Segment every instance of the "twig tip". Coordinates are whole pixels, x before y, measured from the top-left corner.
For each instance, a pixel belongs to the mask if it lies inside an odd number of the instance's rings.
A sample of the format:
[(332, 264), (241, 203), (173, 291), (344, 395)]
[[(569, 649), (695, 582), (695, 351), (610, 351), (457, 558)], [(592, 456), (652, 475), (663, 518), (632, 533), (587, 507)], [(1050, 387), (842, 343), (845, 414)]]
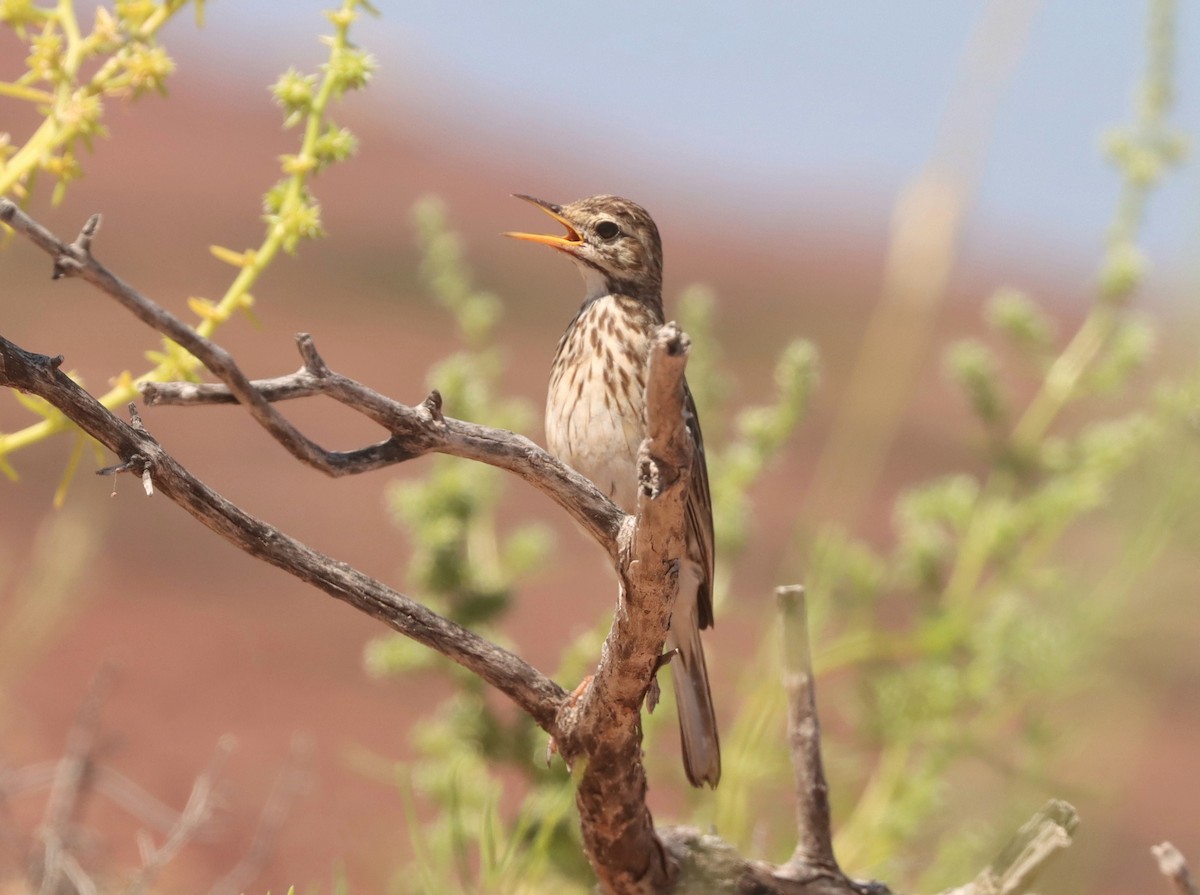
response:
[(310, 375), (320, 378), (328, 376), (330, 371), (328, 366), (317, 350), (312, 334), (307, 333), (297, 333), (296, 338), (297, 346), (300, 353), (306, 370)]
[(799, 584), (779, 585), (775, 590), (775, 595), (778, 602), (782, 608), (787, 609), (794, 607), (797, 603), (804, 599), (806, 594), (804, 586)]
[(1196, 884), (1193, 879), (1185, 857), (1171, 842), (1165, 841), (1152, 847), (1151, 851), (1157, 861), (1160, 872), (1165, 876), (1172, 880), (1179, 895), (1198, 895), (1200, 888)]
[(670, 321), (660, 328), (658, 334), (658, 342), (665, 350), (668, 355), (673, 356), (687, 355), (690, 351), (691, 343), (690, 339), (675, 321)]
[(422, 407), (428, 412), (433, 420), (439, 423), (444, 422), (443, 409), (443, 399), (439, 390), (433, 389), (422, 403)]

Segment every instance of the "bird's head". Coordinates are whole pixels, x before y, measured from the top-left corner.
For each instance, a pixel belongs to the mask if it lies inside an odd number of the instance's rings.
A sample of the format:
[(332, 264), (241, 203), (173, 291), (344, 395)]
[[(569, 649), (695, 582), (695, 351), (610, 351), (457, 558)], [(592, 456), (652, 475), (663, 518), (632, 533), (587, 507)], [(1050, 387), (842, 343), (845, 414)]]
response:
[(657, 227), (644, 208), (621, 197), (605, 195), (587, 198), (562, 206), (523, 195), (515, 197), (535, 205), (565, 227), (566, 233), (561, 236), (514, 232), (505, 235), (550, 246), (565, 253), (577, 264), (587, 284), (589, 296), (618, 292), (632, 297), (660, 301), (662, 282), (662, 247)]

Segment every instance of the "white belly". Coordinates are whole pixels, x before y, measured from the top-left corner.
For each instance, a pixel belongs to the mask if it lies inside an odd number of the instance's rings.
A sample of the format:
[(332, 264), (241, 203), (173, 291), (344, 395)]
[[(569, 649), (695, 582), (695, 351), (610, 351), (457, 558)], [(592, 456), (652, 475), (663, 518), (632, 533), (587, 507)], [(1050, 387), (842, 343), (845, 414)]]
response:
[(545, 423), (549, 451), (585, 476), (627, 513), (635, 510), (637, 478), (636, 459), (644, 433), (644, 363), (649, 343), (643, 333), (623, 333), (623, 338), (632, 338), (638, 363), (622, 352), (595, 350), (589, 333), (606, 314), (618, 314), (613, 298), (605, 296), (589, 304), (560, 348), (561, 356), (582, 358), (582, 363), (570, 364), (570, 370), (556, 369), (548, 389)]

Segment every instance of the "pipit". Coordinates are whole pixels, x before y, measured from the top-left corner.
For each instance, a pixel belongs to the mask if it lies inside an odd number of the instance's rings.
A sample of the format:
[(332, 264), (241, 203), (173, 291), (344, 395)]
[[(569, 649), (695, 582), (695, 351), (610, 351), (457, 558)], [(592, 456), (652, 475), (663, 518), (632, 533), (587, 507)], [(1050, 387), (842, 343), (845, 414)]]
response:
[[(586, 290), (583, 302), (559, 342), (552, 365), (545, 415), (547, 445), (553, 454), (589, 479), (627, 513), (636, 510), (638, 449), (645, 436), (644, 400), (649, 348), (656, 330), (665, 322), (662, 298), (662, 248), (658, 229), (648, 213), (636, 203), (614, 196), (595, 196), (563, 206), (520, 195), (566, 227), (565, 236), (507, 233), (512, 237), (548, 245), (566, 254), (582, 273)], [(666, 647), (679, 651), (670, 664), (679, 717), (685, 771), (692, 786), (717, 785), (720, 775), (719, 741), (700, 632), (712, 625), (713, 539), (712, 507), (702, 437), (694, 401), (685, 384), (685, 419), (695, 447), (687, 505), (687, 549), (679, 573), (679, 591), (673, 611)]]

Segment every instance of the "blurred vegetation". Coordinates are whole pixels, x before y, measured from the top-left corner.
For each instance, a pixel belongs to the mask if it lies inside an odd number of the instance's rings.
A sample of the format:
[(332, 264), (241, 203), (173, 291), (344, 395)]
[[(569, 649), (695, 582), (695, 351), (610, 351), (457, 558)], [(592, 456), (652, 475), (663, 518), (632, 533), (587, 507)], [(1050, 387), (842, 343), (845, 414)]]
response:
[[(44, 116), (43, 123), (18, 147), (12, 134), (0, 133), (0, 197), (25, 201), (40, 175), (54, 179), (54, 201), (60, 201), (69, 182), (83, 174), (79, 148), (89, 148), (94, 138), (103, 135), (103, 100), (108, 97), (137, 97), (151, 88), (162, 94), (174, 64), (155, 38), (162, 25), (187, 5), (187, 0), (117, 0), (113, 7), (97, 6), (91, 32), (81, 32), (74, 2), (64, 0), (45, 7), (30, 0), (0, 0), (0, 24), (7, 25), (29, 47), (25, 73), (11, 82), (0, 81), (0, 96), (33, 103)], [(285, 127), (303, 126), (298, 151), (280, 157), (282, 177), (263, 197), (264, 238), (258, 246), (239, 251), (220, 246), (209, 247), (214, 256), (238, 270), (224, 294), (216, 300), (194, 295), (187, 302), (197, 318), (195, 331), (208, 338), (237, 311), (251, 316), (254, 299), (250, 290), (280, 251), (295, 253), (301, 241), (322, 235), (320, 205), (310, 190), (311, 181), (321, 170), (354, 154), (356, 143), (353, 133), (330, 120), (328, 109), (334, 99), (366, 86), (376, 65), (372, 56), (349, 41), (349, 31), (361, 10), (374, 11), (366, 0), (344, 0), (337, 9), (325, 13), (334, 33), (323, 38), (330, 51), (318, 73), (305, 75), (291, 68), (272, 86), (273, 97), (283, 111)], [(42, 400), (17, 396), (38, 421), (14, 433), (0, 433), (0, 472), (15, 481), (18, 473), (8, 458), (14, 453), (69, 429), (81, 440), (65, 472), (58, 498), (60, 505), (87, 439), (64, 417)], [(111, 410), (139, 397), (138, 382), (196, 380), (201, 364), (175, 342), (164, 339), (160, 348), (145, 353), (153, 368), (135, 377), (129, 370), (114, 376), (112, 387), (98, 399)], [(195, 2), (198, 23), (204, 3)]]
[[(1106, 136), (1105, 147), (1122, 184), (1097, 277), (1096, 302), (1065, 342), (1035, 300), (1016, 289), (1000, 289), (985, 306), (991, 339), (963, 340), (945, 350), (944, 374), (978, 421), (984, 473), (951, 472), (907, 491), (895, 502), (893, 543), (882, 548), (816, 520), (805, 563), (819, 674), (837, 676), (838, 711), (851, 722), (853, 734), (830, 739), (840, 858), (852, 872), (887, 879), (898, 887), (935, 890), (973, 876), (1027, 811), (1055, 790), (1046, 776), (1058, 737), (1052, 713), (1086, 677), (1080, 672), (1106, 645), (1135, 580), (1161, 552), (1200, 481), (1194, 442), (1196, 382), (1162, 383), (1148, 401), (1132, 381), (1154, 349), (1153, 328), (1128, 308), (1146, 268), (1137, 240), (1147, 194), (1184, 154), (1184, 140), (1169, 127), (1175, 4), (1159, 0), (1150, 6), (1147, 70), (1138, 91), (1134, 122)], [(435, 887), (471, 891), (543, 891), (586, 891), (589, 882), (550, 826), (571, 840), (569, 781), (554, 771), (535, 773), (529, 727), (500, 747), (478, 707), (442, 716), (415, 779), (454, 780), (458, 789), (425, 787), (437, 834), (418, 848), (411, 892)], [(776, 402), (735, 415), (712, 321), (714, 296), (695, 286), (679, 298), (679, 316), (697, 345), (688, 373), (704, 419), (719, 543), (719, 615), (738, 551), (755, 533), (748, 493), (800, 419), (816, 380), (816, 350), (802, 341), (786, 349), (778, 363)], [(778, 794), (788, 771), (776, 625), (767, 622), (761, 649), (744, 674), (736, 719), (724, 732), (725, 768), (720, 788), (707, 801), (682, 787), (701, 828), (710, 826), (748, 852), (782, 860), (794, 845), (792, 805)], [(1148, 495), (1153, 523), (1087, 577), (1067, 568), (1062, 542), (1073, 526), (1110, 501), (1120, 476), (1166, 448), (1188, 446), (1172, 463), (1172, 482)], [(572, 682), (590, 670), (608, 619), (571, 646), (557, 679)], [(513, 819), (500, 808), (504, 763), (524, 763), (531, 795)], [(646, 720), (648, 741), (662, 740), (674, 722), (669, 704)], [(410, 538), (419, 546), (437, 527), (436, 518), (404, 515)], [(679, 779), (668, 766), (651, 769), (658, 790)], [(489, 515), (490, 491), (474, 509)], [(468, 554), (465, 531), (455, 556)], [(465, 811), (465, 792), (479, 795)]]
[(28, 555), (19, 557), (4, 544), (0, 544), (0, 717), (11, 717), (4, 704), (12, 687), (52, 642), (60, 623), (68, 612), (79, 612), (79, 592), (102, 538), (94, 520), (86, 519), (84, 513), (68, 510), (43, 518), (37, 528), (32, 550)]
[[(1148, 194), (1184, 155), (1185, 141), (1169, 126), (1175, 41), (1174, 0), (1151, 0), (1146, 63), (1132, 122), (1103, 141), (1121, 184), (1091, 309), (1066, 339), (1034, 298), (1016, 289), (1000, 289), (986, 305), (987, 338), (961, 341), (945, 349), (944, 372), (977, 422), (978, 471), (950, 471), (906, 491), (894, 504), (892, 542), (871, 544), (849, 530), (808, 519), (803, 554), (822, 704), (841, 722), (826, 736), (841, 861), (853, 875), (883, 877), (899, 889), (935, 890), (974, 875), (1021, 816), (1055, 792), (1049, 761), (1062, 737), (1053, 715), (1084, 678), (1080, 671), (1109, 645), (1134, 585), (1170, 544), (1200, 495), (1200, 370), (1149, 385), (1138, 377), (1154, 349), (1154, 328), (1130, 308), (1147, 266), (1137, 240)], [(410, 811), (411, 864), (396, 876), (400, 891), (586, 892), (592, 881), (578, 842), (571, 780), (559, 762), (545, 768), (545, 737), (468, 673), (400, 638), (387, 636), (367, 646), (365, 662), (372, 675), (431, 674), (449, 680), (453, 696), (414, 729), (417, 760), (388, 767)], [(0, 96), (38, 103), (48, 122), (25, 145), (0, 148), (0, 194), (25, 199), (38, 172), (56, 179), (56, 196), (78, 171), (77, 149), (100, 132), (100, 97), (159, 88), (171, 65), (153, 39), (158, 27), (185, 3), (122, 3), (98, 16), (91, 36), (81, 35), (68, 2), (46, 9), (18, 0), (0, 0), (0, 18), (30, 44), (29, 74), (0, 88)], [(391, 485), (386, 497), (413, 553), (407, 572), (411, 587), (436, 610), (504, 644), (504, 620), (521, 582), (551, 559), (551, 535), (543, 525), (512, 526), (502, 507), (504, 477), (489, 467), (439, 457), (425, 479)], [(780, 352), (770, 401), (736, 412), (714, 322), (715, 296), (700, 286), (677, 297), (678, 314), (696, 344), (688, 373), (704, 422), (718, 543), (717, 615), (724, 613), (736, 559), (756, 533), (750, 494), (803, 417), (818, 380), (816, 349), (800, 340)], [(675, 792), (697, 822), (756, 856), (782, 861), (794, 844), (789, 778), (776, 625), (764, 620), (760, 648), (743, 665), (734, 721), (723, 732), (724, 774), (716, 794), (695, 793), (649, 749), (655, 789)], [(319, 207), (307, 189), (313, 174), (353, 153), (354, 137), (326, 117), (330, 100), (368, 81), (374, 62), (348, 42), (347, 30), (363, 4), (348, 1), (331, 14), (330, 60), (317, 75), (286, 72), (273, 88), (288, 125), (304, 124), (299, 152), (283, 159), (284, 179), (266, 195), (264, 243), (250, 251), (212, 250), (240, 270), (224, 298), (192, 301), (204, 335), (251, 301), (248, 289), (277, 253), (320, 233)], [(503, 302), (477, 287), (441, 204), (427, 199), (414, 211), (426, 284), (457, 328), (462, 348), (432, 369), (429, 379), (456, 416), (527, 431), (535, 416), (528, 402), (503, 397), (504, 354), (494, 345)], [(1108, 520), (1117, 546), (1080, 568), (1066, 537), (1110, 501), (1132, 468), (1138, 475), (1137, 513)], [(603, 618), (566, 648), (556, 678), (568, 686), (591, 670), (609, 619)], [(0, 439), (0, 467), (14, 475), (4, 456), (68, 427), (50, 408), (33, 406), (43, 421)], [(144, 377), (195, 377), (195, 360), (167, 344)], [(665, 742), (675, 721), (668, 693), (666, 704), (645, 721), (649, 743)], [(110, 407), (130, 399), (135, 379), (127, 373), (104, 399)], [(92, 57), (107, 60), (86, 80), (79, 64)]]

